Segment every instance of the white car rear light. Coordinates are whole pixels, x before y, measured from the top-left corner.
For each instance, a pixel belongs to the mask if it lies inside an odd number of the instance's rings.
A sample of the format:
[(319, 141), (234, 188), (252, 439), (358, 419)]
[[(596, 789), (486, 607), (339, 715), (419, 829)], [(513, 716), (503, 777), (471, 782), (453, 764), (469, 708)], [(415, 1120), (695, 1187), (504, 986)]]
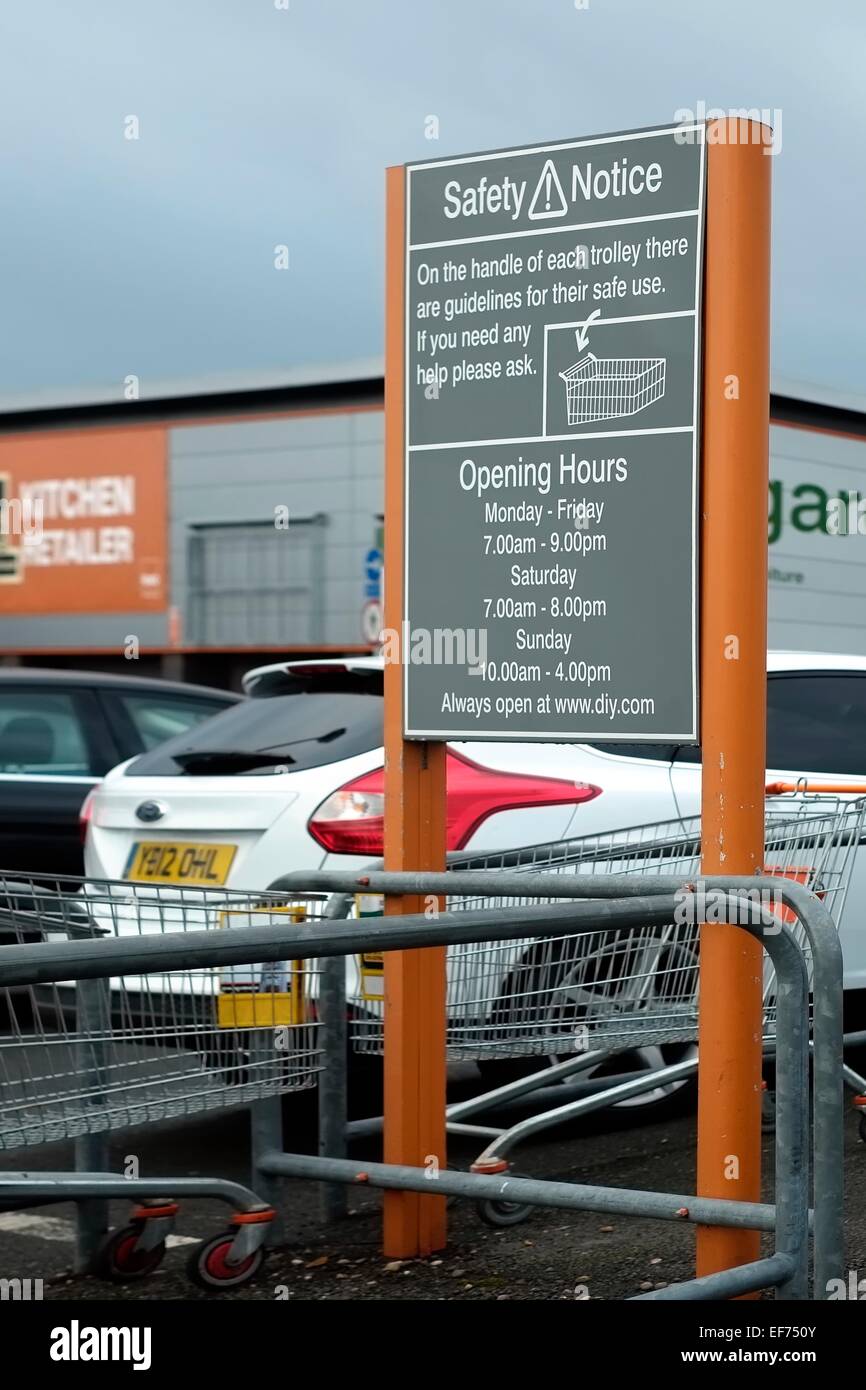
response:
[[(600, 788), (587, 783), (496, 770), (484, 767), (449, 748), (446, 765), (447, 791), (447, 850), (463, 849), (480, 825), (491, 816), (507, 810), (587, 802), (602, 793)], [(384, 769), (380, 768), (351, 781), (324, 800), (308, 820), (308, 829), (313, 838), (330, 853), (377, 857), (383, 853), (384, 825)]]

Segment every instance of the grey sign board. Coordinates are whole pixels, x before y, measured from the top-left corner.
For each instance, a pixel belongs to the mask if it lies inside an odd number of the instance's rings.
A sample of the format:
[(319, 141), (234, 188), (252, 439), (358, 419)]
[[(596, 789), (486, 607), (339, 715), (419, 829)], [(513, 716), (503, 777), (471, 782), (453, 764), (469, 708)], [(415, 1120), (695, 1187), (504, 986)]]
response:
[(406, 738), (697, 742), (698, 473), (705, 128), (697, 123), (407, 166), (406, 232), (405, 607), (401, 640)]

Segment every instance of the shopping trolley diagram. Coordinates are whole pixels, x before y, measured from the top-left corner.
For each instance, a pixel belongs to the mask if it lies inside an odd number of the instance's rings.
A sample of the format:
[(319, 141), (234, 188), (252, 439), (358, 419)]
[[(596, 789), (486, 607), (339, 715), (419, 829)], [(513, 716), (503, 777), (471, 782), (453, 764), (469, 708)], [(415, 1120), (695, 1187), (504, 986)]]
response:
[[(11, 1151), (59, 1140), (78, 1140), (145, 1123), (198, 1114), (314, 1087), (320, 1066), (319, 1027), (313, 1006), (317, 975), (312, 961), (262, 965), (200, 968), (0, 990), (0, 1150)], [(219, 1290), (247, 1283), (259, 1270), (275, 1210), (249, 1189), (219, 1178), (131, 1178), (100, 1172), (0, 1173), (0, 1210), (60, 1201), (78, 1201), (80, 1226), (94, 1200), (133, 1199), (129, 1223), (107, 1234), (92, 1254), (91, 1271), (118, 1283), (143, 1278), (160, 1264), (178, 1211), (178, 1198), (215, 1197), (235, 1209), (226, 1230), (192, 1249), (187, 1272), (201, 1288)], [(6, 873), (0, 881), (0, 939), (2, 943), (142, 937), (201, 932), (303, 921), (307, 910), (277, 895), (93, 881), (47, 885)]]
[(591, 352), (587, 352), (571, 366), (558, 374), (565, 384), (568, 425), (572, 425), (635, 415), (663, 397), (665, 392), (666, 358), (598, 358)]

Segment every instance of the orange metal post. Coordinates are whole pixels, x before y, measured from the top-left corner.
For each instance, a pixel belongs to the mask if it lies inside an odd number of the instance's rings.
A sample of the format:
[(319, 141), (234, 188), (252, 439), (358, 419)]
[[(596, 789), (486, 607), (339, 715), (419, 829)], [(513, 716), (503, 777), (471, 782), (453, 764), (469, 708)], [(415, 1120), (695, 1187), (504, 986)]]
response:
[[(746, 143), (758, 131), (735, 119), (708, 124), (702, 488), (701, 693), (703, 872), (736, 875), (758, 872), (763, 862), (766, 729), (766, 635), (769, 388), (770, 158), (766, 142)], [(761, 1037), (762, 1029), (761, 946), (744, 932), (728, 925), (708, 924), (701, 929), (700, 1054), (697, 1191), (700, 1195), (757, 1201), (760, 1197)], [(702, 1227), (697, 1234), (697, 1271), (701, 1275), (759, 1258), (759, 1236), (754, 1232)]]
[[(440, 947), (385, 955), (385, 1107), (384, 1156), (387, 1163), (446, 1168), (445, 1091), (445, 951)], [(445, 744), (403, 741), (403, 667), (389, 662), (385, 670), (385, 867), (389, 870), (443, 870), (445, 866)], [(404, 495), (405, 171), (398, 167), (387, 170), (386, 368), (385, 381), (385, 627), (402, 632), (404, 565)], [(423, 1256), (444, 1246), (446, 1238), (445, 1198), (393, 1191), (384, 1193), (384, 1252), (391, 1257)], [(386, 913), (423, 911), (428, 905), (422, 899), (387, 900)]]

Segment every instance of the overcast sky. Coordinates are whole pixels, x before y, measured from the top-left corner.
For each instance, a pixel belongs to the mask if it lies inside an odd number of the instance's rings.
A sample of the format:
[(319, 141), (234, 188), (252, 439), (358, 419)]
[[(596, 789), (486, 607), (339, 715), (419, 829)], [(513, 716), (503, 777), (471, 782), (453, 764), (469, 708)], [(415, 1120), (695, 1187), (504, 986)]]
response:
[[(383, 170), (390, 163), (659, 124), (696, 105), (780, 109), (782, 145), (774, 173), (773, 371), (818, 387), (866, 394), (866, 101), (866, 3), (853, 0), (589, 0), (588, 10), (559, 0), (288, 0), (207, 0), (0, 0), (0, 147), (2, 151), (0, 403), (33, 391), (58, 401), (75, 388), (96, 399), (116, 394), (128, 373), (140, 376), (143, 396), (168, 381), (230, 373), (267, 373), (382, 354)], [(290, 247), (290, 270), (274, 270), (274, 245)], [(439, 117), (439, 141), (424, 138), (427, 116)], [(138, 117), (139, 139), (124, 138), (128, 116)]]

